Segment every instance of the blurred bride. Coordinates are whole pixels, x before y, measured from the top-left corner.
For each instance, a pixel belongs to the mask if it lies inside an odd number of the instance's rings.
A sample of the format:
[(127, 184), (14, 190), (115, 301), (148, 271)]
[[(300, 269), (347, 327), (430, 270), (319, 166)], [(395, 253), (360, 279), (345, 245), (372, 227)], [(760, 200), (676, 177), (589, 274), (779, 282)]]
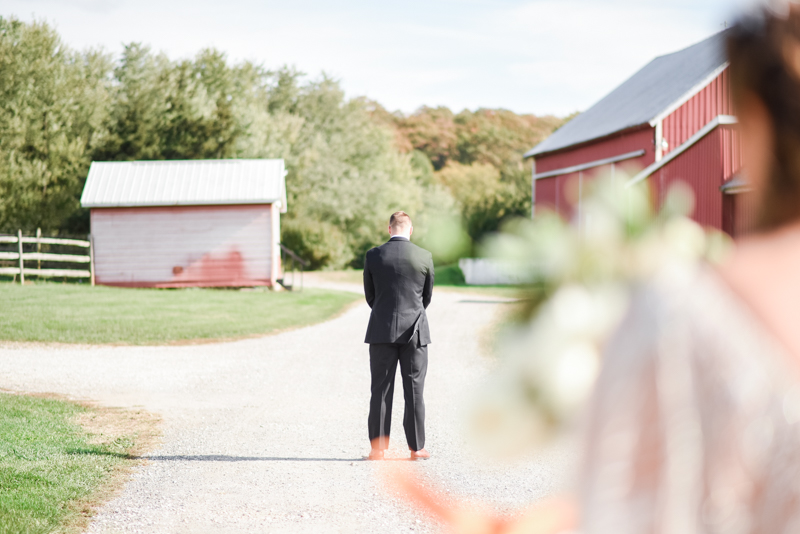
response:
[(519, 520), (504, 521), (464, 508), (457, 510), (437, 504), (437, 496), (408, 479), (401, 480), (410, 496), (459, 532), (567, 532), (615, 534), (638, 533), (800, 533), (800, 6), (787, 0), (762, 4), (739, 20), (727, 35), (732, 91), (740, 124), (744, 169), (759, 216), (756, 230), (737, 244), (733, 253), (719, 267), (701, 263), (688, 270), (662, 269), (635, 290), (625, 317), (603, 349), (602, 366), (586, 416), (583, 458), (574, 495), (532, 510)]

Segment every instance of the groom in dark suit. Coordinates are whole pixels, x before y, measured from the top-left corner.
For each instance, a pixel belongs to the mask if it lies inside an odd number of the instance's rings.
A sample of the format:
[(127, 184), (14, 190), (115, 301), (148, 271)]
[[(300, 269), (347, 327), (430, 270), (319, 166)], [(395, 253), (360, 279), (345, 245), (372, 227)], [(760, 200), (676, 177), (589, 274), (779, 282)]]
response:
[(366, 301), (372, 309), (365, 340), (369, 345), (371, 377), (371, 395), (368, 428), (372, 449), (368, 459), (382, 460), (389, 441), (395, 376), (399, 361), (405, 399), (404, 428), (412, 460), (427, 459), (431, 455), (424, 449), (425, 435), (424, 423), (425, 411), (423, 392), (428, 362), (427, 345), (431, 342), (426, 310), (431, 300), (434, 277), (434, 271), (431, 253), (411, 243), (410, 239), (413, 229), (410, 217), (403, 211), (392, 214), (389, 224), (390, 241), (367, 252), (363, 276)]

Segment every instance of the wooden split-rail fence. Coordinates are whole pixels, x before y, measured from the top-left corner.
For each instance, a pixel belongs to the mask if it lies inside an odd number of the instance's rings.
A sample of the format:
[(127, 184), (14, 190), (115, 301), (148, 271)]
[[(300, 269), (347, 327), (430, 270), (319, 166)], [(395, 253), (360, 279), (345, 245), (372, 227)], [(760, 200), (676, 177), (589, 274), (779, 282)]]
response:
[[(94, 270), (94, 252), (91, 238), (87, 240), (69, 239), (42, 237), (40, 230), (35, 237), (25, 237), (20, 230), (16, 236), (10, 235), (0, 236), (0, 244), (17, 244), (16, 251), (0, 251), (0, 260), (11, 261), (16, 261), (17, 265), (13, 267), (4, 267), (0, 264), (0, 275), (19, 275), (19, 283), (24, 283), (26, 275), (47, 278), (88, 278), (93, 286), (95, 281)], [(41, 252), (42, 245), (53, 245), (79, 248), (84, 250), (85, 254), (58, 254)], [(86, 268), (82, 269), (70, 268), (41, 268), (41, 262), (75, 264), (83, 264)], [(36, 252), (26, 252), (22, 249), (25, 244), (36, 244)]]

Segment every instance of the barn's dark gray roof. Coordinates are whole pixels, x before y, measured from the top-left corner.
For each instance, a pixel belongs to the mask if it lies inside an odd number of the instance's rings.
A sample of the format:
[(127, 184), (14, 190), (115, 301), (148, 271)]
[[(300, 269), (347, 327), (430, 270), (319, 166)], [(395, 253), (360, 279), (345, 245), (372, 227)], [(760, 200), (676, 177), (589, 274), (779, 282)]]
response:
[(680, 51), (656, 58), (601, 100), (566, 124), (537, 146), (525, 154), (526, 158), (599, 138), (633, 127), (648, 123), (726, 64), (725, 43), (725, 30), (701, 42)]

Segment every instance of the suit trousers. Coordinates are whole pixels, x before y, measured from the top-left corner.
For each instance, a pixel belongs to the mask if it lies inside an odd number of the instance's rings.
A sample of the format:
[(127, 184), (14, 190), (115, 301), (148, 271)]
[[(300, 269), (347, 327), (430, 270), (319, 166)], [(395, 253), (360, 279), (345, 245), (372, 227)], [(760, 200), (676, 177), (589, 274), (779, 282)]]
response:
[(424, 422), (425, 418), (425, 407), (423, 397), (424, 384), (427, 371), (428, 359), (427, 345), (419, 346), (419, 333), (415, 332), (408, 343), (369, 344), (371, 378), (371, 396), (368, 423), (369, 438), (374, 448), (387, 449), (389, 440), (396, 369), (399, 361), (404, 392), (405, 408), (403, 423), (408, 445), (411, 450), (417, 451), (424, 448), (425, 438)]

